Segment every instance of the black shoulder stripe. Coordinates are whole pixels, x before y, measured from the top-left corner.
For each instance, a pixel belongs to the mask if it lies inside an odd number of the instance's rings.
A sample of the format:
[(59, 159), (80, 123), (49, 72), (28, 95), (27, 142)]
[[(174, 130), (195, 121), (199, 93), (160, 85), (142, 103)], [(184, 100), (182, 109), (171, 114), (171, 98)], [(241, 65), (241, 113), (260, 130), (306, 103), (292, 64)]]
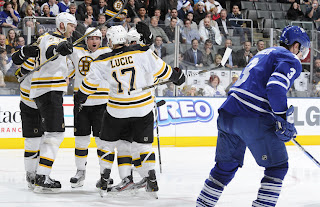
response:
[(49, 34), (56, 37), (64, 39), (65, 37), (61, 35), (60, 35), (55, 32), (50, 31)]
[(97, 57), (94, 61), (101, 60), (103, 60), (112, 56), (114, 56), (115, 53), (112, 51), (113, 52), (105, 53)]
[(127, 46), (127, 51), (125, 52), (134, 51), (147, 51), (149, 48), (150, 47), (145, 45), (139, 44), (135, 44), (137, 45), (132, 45), (128, 47)]

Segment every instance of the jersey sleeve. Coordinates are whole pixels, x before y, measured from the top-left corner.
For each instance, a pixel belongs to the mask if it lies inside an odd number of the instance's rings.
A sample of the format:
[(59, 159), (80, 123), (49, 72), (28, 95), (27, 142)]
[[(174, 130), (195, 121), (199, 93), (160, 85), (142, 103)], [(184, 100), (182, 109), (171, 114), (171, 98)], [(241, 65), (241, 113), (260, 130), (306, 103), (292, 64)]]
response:
[(158, 83), (161, 79), (164, 80), (165, 80), (169, 79), (172, 73), (172, 69), (170, 65), (167, 64), (160, 58), (150, 49), (146, 51), (146, 53), (148, 61), (148, 65), (147, 69), (152, 70), (148, 72), (150, 72), (153, 74), (154, 82), (154, 83)]
[(28, 73), (34, 69), (35, 67), (35, 62), (36, 62), (35, 58), (29, 58), (23, 62), (21, 66), (21, 71), (22, 75), (24, 75)]
[(276, 67), (274, 71), (271, 75), (267, 83), (267, 87), (266, 88), (268, 99), (270, 103), (272, 109), (275, 114), (280, 115), (286, 113), (287, 107), (287, 97), (286, 95), (288, 91), (294, 82), (295, 79), (300, 75), (302, 68), (300, 63), (296, 63), (296, 64), (283, 61), (280, 61), (280, 62)]
[[(106, 72), (102, 69), (106, 67), (105, 66), (103, 63), (99, 62), (92, 62), (90, 65), (90, 70), (88, 74), (83, 80), (80, 87), (80, 91), (87, 95), (89, 95), (94, 93), (97, 91), (100, 84), (103, 79), (106, 79), (106, 74), (105, 74)], [(103, 66), (105, 67), (102, 67)]]
[(75, 77), (75, 67), (71, 59), (67, 58), (68, 73), (68, 76), (67, 77), (72, 79), (73, 78)]

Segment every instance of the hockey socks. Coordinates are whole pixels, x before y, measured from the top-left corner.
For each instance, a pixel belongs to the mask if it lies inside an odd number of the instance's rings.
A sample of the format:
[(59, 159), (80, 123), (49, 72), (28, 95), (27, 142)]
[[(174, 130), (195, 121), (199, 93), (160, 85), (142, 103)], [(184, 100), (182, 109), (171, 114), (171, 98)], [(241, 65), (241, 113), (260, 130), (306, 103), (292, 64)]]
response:
[(206, 180), (203, 188), (197, 200), (197, 202), (196, 206), (199, 207), (208, 207), (215, 206), (221, 195), (224, 188), (224, 185), (210, 176), (208, 177), (210, 178), (206, 179)]

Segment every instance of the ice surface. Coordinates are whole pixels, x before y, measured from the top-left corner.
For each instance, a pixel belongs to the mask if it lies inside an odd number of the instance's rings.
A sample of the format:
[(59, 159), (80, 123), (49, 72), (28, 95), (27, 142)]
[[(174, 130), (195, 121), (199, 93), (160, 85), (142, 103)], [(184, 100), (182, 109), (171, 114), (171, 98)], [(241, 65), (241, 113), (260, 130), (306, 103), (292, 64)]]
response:
[[(87, 174), (84, 187), (77, 189), (71, 189), (69, 181), (76, 171), (74, 160), (74, 149), (60, 149), (52, 171), (51, 177), (62, 182), (62, 189), (60, 194), (36, 194), (28, 190), (26, 182), (23, 161), (24, 150), (0, 150), (0, 207), (7, 207), (19, 206), (38, 207), (79, 207), (86, 206), (98, 207), (102, 206), (109, 207), (117, 207), (121, 206), (130, 207), (152, 206), (153, 207), (195, 207), (195, 201), (210, 170), (214, 164), (214, 159), (215, 147), (197, 147), (191, 148), (163, 147), (161, 149), (163, 174), (160, 174), (158, 162), (156, 166), (157, 175), (160, 189), (158, 193), (159, 199), (155, 200), (148, 199), (146, 193), (141, 189), (135, 196), (123, 195), (101, 198), (95, 187), (95, 184), (99, 177), (99, 167), (95, 149), (89, 149), (87, 169)], [(288, 146), (290, 169), (285, 179), (281, 195), (278, 202), (278, 207), (320, 207), (320, 169), (295, 146)], [(225, 189), (218, 203), (217, 207), (249, 207), (256, 197), (260, 182), (263, 175), (263, 169), (257, 166), (249, 151), (247, 151), (245, 158), (245, 164), (243, 168), (239, 169), (234, 179)], [(316, 159), (320, 160), (320, 146), (304, 146)], [(111, 174), (116, 184), (120, 181), (115, 163)], [(138, 174), (134, 173), (135, 182), (139, 180)], [(155, 147), (156, 157), (158, 160), (157, 150)]]

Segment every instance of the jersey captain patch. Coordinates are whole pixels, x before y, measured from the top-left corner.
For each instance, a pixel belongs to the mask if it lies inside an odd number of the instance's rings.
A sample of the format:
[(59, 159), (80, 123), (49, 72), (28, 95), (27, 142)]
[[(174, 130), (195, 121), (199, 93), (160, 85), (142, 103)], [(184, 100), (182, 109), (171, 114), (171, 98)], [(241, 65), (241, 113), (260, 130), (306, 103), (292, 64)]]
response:
[(81, 75), (86, 76), (88, 74), (90, 67), (90, 65), (93, 60), (94, 59), (88, 56), (84, 56), (79, 60), (78, 69)]
[(113, 6), (116, 11), (119, 11), (123, 6), (123, 2), (120, 0), (116, 0), (113, 5)]

